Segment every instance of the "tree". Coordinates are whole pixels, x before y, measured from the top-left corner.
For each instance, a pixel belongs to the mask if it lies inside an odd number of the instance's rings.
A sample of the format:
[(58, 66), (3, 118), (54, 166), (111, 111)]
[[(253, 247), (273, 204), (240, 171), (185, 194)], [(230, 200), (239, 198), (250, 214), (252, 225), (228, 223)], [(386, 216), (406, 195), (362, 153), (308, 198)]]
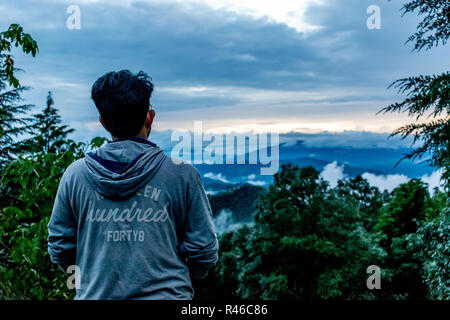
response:
[(419, 15), (426, 15), (423, 20), (419, 23), (417, 32), (410, 36), (407, 42), (415, 42), (414, 50), (420, 51), (424, 48), (428, 49), (438, 45), (440, 41), (442, 45), (445, 45), (450, 35), (450, 3), (446, 0), (413, 0), (403, 6), (403, 14), (412, 13), (417, 10), (419, 11)]
[(20, 147), (15, 142), (15, 138), (16, 138), (27, 131), (27, 124), (30, 119), (22, 116), (33, 107), (31, 104), (17, 104), (21, 99), (21, 93), (28, 89), (25, 87), (21, 87), (6, 91), (6, 86), (3, 81), (4, 79), (3, 75), (0, 75), (0, 169), (10, 160), (14, 159), (14, 156), (22, 151)]
[(378, 222), (374, 230), (383, 232), (387, 237), (388, 242), (393, 238), (416, 232), (419, 226), (426, 218), (428, 209), (431, 204), (431, 199), (426, 184), (419, 179), (411, 179), (408, 183), (398, 186), (393, 192), (394, 196), (388, 204), (381, 209)]
[(14, 66), (14, 62), (11, 57), (10, 53), (13, 46), (18, 47), (19, 45), (26, 54), (31, 53), (34, 58), (38, 50), (37, 44), (29, 34), (24, 33), (23, 28), (16, 24), (12, 24), (8, 30), (0, 33), (0, 60), (2, 63), (0, 69), (0, 170), (5, 163), (13, 158), (13, 156), (21, 151), (19, 147), (14, 142), (14, 138), (16, 138), (21, 134), (26, 132), (27, 118), (22, 117), (33, 106), (28, 104), (18, 104), (21, 100), (21, 94), (29, 88), (21, 86), (15, 75), (15, 71), (20, 70)]
[(21, 142), (20, 145), (21, 149), (25, 152), (33, 153), (42, 151), (46, 153), (58, 153), (64, 145), (68, 143), (66, 137), (75, 130), (70, 128), (66, 125), (61, 125), (61, 119), (57, 109), (53, 107), (54, 103), (50, 90), (48, 93), (46, 106), (41, 113), (33, 115), (29, 128), (33, 135), (32, 137)]
[(371, 231), (378, 219), (378, 213), (381, 208), (389, 199), (389, 195), (387, 192), (381, 193), (377, 187), (371, 186), (367, 180), (358, 175), (357, 177), (338, 181), (337, 187), (335, 188), (339, 195), (346, 198), (347, 200), (355, 203), (361, 214), (361, 220), (364, 224), (365, 230)]
[[(385, 234), (384, 247), (389, 252), (390, 286), (387, 290), (406, 298), (445, 297), (449, 295), (441, 288), (448, 287), (448, 278), (437, 275), (449, 270), (441, 266), (448, 266), (450, 259), (448, 252), (442, 251), (448, 244), (448, 238), (435, 235), (446, 229), (442, 225), (448, 225), (448, 219), (444, 219), (437, 211), (448, 211), (450, 188), (450, 73), (446, 71), (440, 75), (423, 75), (401, 79), (394, 82), (389, 86), (397, 89), (399, 93), (407, 95), (403, 102), (393, 103), (379, 112), (407, 112), (409, 116), (414, 117), (416, 121), (395, 130), (392, 135), (399, 135), (404, 138), (412, 135), (414, 144), (421, 143), (402, 159), (420, 160), (424, 158), (429, 164), (442, 169), (444, 185), (447, 190), (445, 206), (437, 205), (430, 198), (426, 189), (419, 181), (415, 180), (398, 188), (394, 198), (388, 206), (382, 209), (376, 229), (381, 230)], [(417, 31), (406, 41), (414, 43), (414, 51), (428, 50), (439, 45), (446, 45), (450, 34), (450, 2), (446, 0), (412, 0), (402, 7), (403, 15), (417, 11), (424, 17), (417, 27)], [(428, 254), (423, 251), (423, 247), (438, 251), (435, 254)], [(419, 281), (422, 277), (428, 288), (428, 295), (423, 282)], [(431, 217), (437, 217), (431, 222), (426, 221)]]
[(14, 62), (9, 54), (5, 53), (10, 53), (13, 45), (16, 47), (21, 47), (24, 53), (29, 54), (31, 53), (34, 58), (38, 50), (38, 46), (36, 41), (28, 34), (24, 32), (22, 27), (18, 24), (11, 24), (8, 30), (0, 33), (0, 54), (2, 54), (1, 59), (6, 58), (2, 67), (1, 73), (12, 87), (16, 88), (20, 87), (19, 81), (15, 76), (15, 71), (18, 70), (14, 65)]
[[(3, 63), (0, 69), (0, 299), (45, 299), (70, 298), (74, 294), (66, 289), (64, 275), (50, 260), (47, 251), (48, 224), (56, 191), (63, 172), (72, 162), (84, 155), (87, 149), (101, 146), (106, 140), (102, 138), (94, 138), (90, 144), (73, 142), (65, 137), (74, 130), (60, 125), (60, 118), (54, 106), (50, 93), (47, 100), (47, 106), (41, 114), (35, 115), (33, 119), (27, 119), (22, 116), (33, 106), (19, 104), (22, 92), (28, 88), (21, 86), (15, 75), (17, 69), (10, 54), (13, 46), (22, 48), (25, 53), (30, 53), (34, 57), (38, 50), (37, 43), (16, 24), (12, 24), (7, 31), (0, 33), (0, 58)], [(37, 129), (37, 135), (33, 140), (34, 148), (24, 156), (24, 143), (15, 141), (23, 133), (35, 133)], [(32, 126), (27, 125), (33, 120)]]
[(447, 207), (441, 214), (441, 217), (438, 217), (424, 224), (419, 228), (418, 232), (410, 236), (409, 241), (410, 249), (416, 253), (416, 258), (424, 261), (423, 266), (423, 280), (428, 289), (427, 297), (431, 299), (446, 300), (450, 300), (450, 215), (450, 211)]
[(33, 299), (69, 298), (70, 293), (62, 287), (65, 282), (62, 273), (51, 262), (46, 251), (47, 245), (47, 228), (57, 187), (65, 168), (81, 154), (80, 146), (73, 145), (73, 147), (62, 154), (44, 153), (34, 154), (32, 158), (22, 158), (9, 162), (2, 174), (0, 182), (4, 188), (4, 193), (8, 194), (9, 204), (1, 209), (0, 218), (0, 270), (0, 281), (3, 285), (3, 296)]
[(356, 204), (328, 187), (327, 183), (319, 178), (319, 172), (311, 167), (301, 168), (282, 165), (281, 171), (275, 175), (275, 182), (259, 197), (253, 231), (248, 234), (242, 248), (249, 248), (248, 254), (241, 258), (239, 270), (239, 297), (247, 299), (367, 299), (375, 298), (366, 287), (366, 268), (370, 265), (379, 263), (384, 254), (383, 250), (377, 245), (378, 240), (366, 230), (361, 220), (361, 212)]
[(199, 300), (235, 300), (239, 299), (239, 295), (238, 291), (240, 281), (239, 276), (243, 263), (244, 258), (249, 255), (252, 249), (249, 245), (249, 240), (253, 233), (253, 228), (247, 225), (243, 225), (242, 227), (232, 232), (228, 232), (224, 233), (219, 236), (220, 249), (219, 254), (219, 262), (210, 270), (206, 279), (198, 280), (194, 280), (193, 285), (195, 292), (194, 299)]
[(0, 209), (0, 299), (10, 298), (25, 299), (64, 299), (73, 298), (74, 293), (67, 289), (65, 276), (57, 266), (51, 262), (47, 251), (48, 225), (55, 197), (60, 180), (66, 168), (76, 160), (84, 156), (88, 149), (100, 147), (106, 140), (102, 138), (94, 138), (90, 144), (65, 141), (66, 149), (57, 153), (41, 151), (33, 154), (23, 155), (14, 160), (9, 162), (1, 173), (0, 182), (2, 198)]
[(408, 299), (426, 299), (426, 287), (422, 280), (422, 272), (423, 260), (418, 255), (418, 248), (410, 246), (410, 239), (431, 214), (430, 213), (433, 209), (432, 200), (429, 194), (427, 185), (419, 179), (412, 179), (407, 183), (401, 185), (393, 191), (393, 196), (390, 202), (381, 208), (378, 221), (374, 228), (375, 231), (382, 234), (382, 238), (381, 244), (388, 255), (383, 263), (385, 284), (383, 290), (383, 298)]
[[(449, 115), (450, 107), (450, 73), (447, 71), (440, 75), (432, 75), (411, 77), (398, 80), (392, 83), (388, 88), (396, 88), (399, 93), (408, 95), (404, 101), (392, 104), (384, 108), (379, 112), (406, 112), (412, 117), (416, 117), (416, 122), (399, 128), (391, 135), (399, 135), (404, 138), (412, 135), (414, 143), (420, 142), (422, 144), (406, 155), (403, 159), (410, 159), (414, 160), (424, 158), (432, 165), (442, 169), (446, 187), (450, 190), (450, 119)], [(450, 35), (450, 2), (446, 0), (414, 0), (409, 2), (402, 7), (403, 15), (418, 10), (419, 15), (425, 15), (424, 19), (419, 23), (416, 33), (409, 37), (408, 42), (415, 42), (414, 50), (419, 51), (424, 48), (429, 49), (440, 44), (445, 45)], [(418, 122), (425, 116), (432, 120), (424, 122)]]

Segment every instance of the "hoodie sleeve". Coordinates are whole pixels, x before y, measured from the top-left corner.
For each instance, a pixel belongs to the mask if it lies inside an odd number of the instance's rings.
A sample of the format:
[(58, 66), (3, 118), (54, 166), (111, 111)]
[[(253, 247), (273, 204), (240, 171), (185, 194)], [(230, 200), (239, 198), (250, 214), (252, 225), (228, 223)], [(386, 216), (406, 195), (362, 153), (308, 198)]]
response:
[(68, 266), (76, 264), (76, 249), (77, 227), (77, 222), (74, 216), (69, 200), (68, 187), (68, 171), (66, 170), (60, 182), (56, 196), (48, 228), (49, 235), (48, 238), (48, 252), (52, 262), (58, 265), (66, 272)]
[(187, 257), (187, 261), (192, 278), (200, 279), (205, 278), (209, 270), (218, 260), (218, 249), (219, 245), (213, 224), (211, 208), (199, 174), (195, 170), (195, 177), (190, 181), (187, 193), (187, 202), (186, 219), (184, 233), (184, 239), (180, 246), (181, 254)]

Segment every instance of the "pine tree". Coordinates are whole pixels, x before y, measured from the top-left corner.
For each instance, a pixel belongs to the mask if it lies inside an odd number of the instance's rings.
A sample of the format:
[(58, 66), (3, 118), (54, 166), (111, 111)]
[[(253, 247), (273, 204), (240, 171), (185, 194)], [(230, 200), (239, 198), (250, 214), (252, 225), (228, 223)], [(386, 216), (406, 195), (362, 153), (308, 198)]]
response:
[[(366, 288), (366, 267), (372, 264), (380, 265), (385, 253), (378, 244), (378, 240), (364, 228), (359, 205), (351, 196), (353, 189), (347, 194), (331, 188), (320, 177), (320, 173), (312, 167), (300, 168), (284, 164), (274, 178), (274, 183), (262, 193), (257, 202), (254, 226), (249, 230), (244, 229), (245, 235), (234, 245), (240, 248), (232, 253), (238, 260), (238, 265), (234, 266), (231, 260), (227, 262), (232, 274), (236, 272), (239, 281), (237, 291), (240, 299), (372, 299), (376, 297)], [(219, 274), (227, 274), (219, 269)]]
[(3, 64), (0, 64), (0, 169), (8, 161), (14, 158), (14, 155), (21, 151), (14, 139), (26, 132), (27, 119), (22, 116), (31, 109), (32, 105), (26, 104), (20, 104), (21, 98), (21, 94), (29, 88), (20, 85), (19, 81), (15, 76), (15, 71), (21, 70), (14, 66), (14, 61), (10, 54), (13, 45), (16, 47), (20, 46), (25, 53), (31, 53), (34, 58), (38, 50), (37, 44), (29, 34), (24, 33), (22, 28), (17, 24), (12, 24), (8, 30), (0, 33), (0, 60)]
[(9, 90), (6, 90), (5, 78), (5, 74), (0, 71), (0, 169), (8, 161), (12, 160), (15, 154), (19, 153), (21, 151), (19, 146), (15, 142), (15, 138), (16, 138), (27, 131), (27, 124), (29, 119), (22, 116), (33, 107), (29, 104), (18, 104), (21, 100), (20, 94), (28, 88), (24, 87), (20, 87)]
[[(384, 113), (391, 112), (406, 112), (410, 116), (415, 118), (416, 122), (408, 124), (395, 130), (392, 135), (399, 135), (404, 138), (410, 136), (414, 137), (414, 143), (418, 142), (422, 144), (406, 155), (403, 159), (425, 159), (430, 165), (443, 169), (443, 179), (446, 186), (450, 191), (450, 119), (449, 115), (450, 109), (450, 72), (447, 71), (440, 75), (423, 75), (401, 79), (394, 82), (389, 86), (398, 89), (399, 93), (408, 95), (404, 101), (392, 104), (380, 111)], [(416, 33), (409, 37), (408, 42), (415, 42), (414, 50), (419, 51), (424, 48), (427, 50), (440, 44), (445, 45), (450, 36), (450, 2), (446, 0), (413, 0), (402, 6), (403, 14), (411, 13), (418, 10), (420, 15), (425, 15), (423, 20), (419, 23)], [(424, 117), (430, 120), (420, 122)]]
[(30, 129), (33, 133), (32, 137), (22, 142), (22, 151), (33, 153), (39, 152), (52, 153), (58, 153), (64, 145), (71, 141), (66, 139), (68, 135), (74, 131), (74, 129), (70, 128), (66, 125), (61, 125), (61, 118), (57, 110), (54, 106), (54, 101), (50, 90), (47, 97), (46, 106), (42, 111), (43, 112), (33, 115), (31, 122)]
[[(442, 170), (444, 184), (447, 190), (446, 199), (447, 206), (442, 209), (440, 215), (424, 223), (424, 217), (434, 217), (435, 213), (428, 210), (432, 206), (425, 186), (414, 180), (398, 189), (394, 198), (387, 207), (382, 208), (379, 222), (376, 227), (387, 235), (389, 258), (386, 262), (391, 278), (386, 292), (394, 292), (403, 291), (404, 297), (415, 298), (425, 295), (424, 285), (428, 288), (427, 296), (436, 299), (445, 299), (449, 297), (448, 284), (448, 268), (450, 260), (448, 249), (449, 239), (445, 236), (449, 221), (448, 216), (450, 200), (450, 90), (450, 72), (446, 71), (439, 75), (423, 75), (401, 79), (391, 84), (400, 93), (408, 95), (404, 101), (392, 104), (380, 111), (383, 112), (405, 112), (417, 120), (394, 131), (393, 135), (399, 135), (404, 138), (411, 135), (420, 144), (402, 159), (424, 159), (430, 164)], [(403, 14), (412, 13), (417, 10), (420, 16), (424, 16), (415, 33), (409, 37), (408, 42), (414, 43), (414, 51), (428, 50), (439, 45), (445, 46), (450, 36), (450, 2), (446, 0), (411, 0), (402, 7)], [(415, 231), (416, 224), (419, 229)], [(421, 277), (422, 283), (418, 284)]]

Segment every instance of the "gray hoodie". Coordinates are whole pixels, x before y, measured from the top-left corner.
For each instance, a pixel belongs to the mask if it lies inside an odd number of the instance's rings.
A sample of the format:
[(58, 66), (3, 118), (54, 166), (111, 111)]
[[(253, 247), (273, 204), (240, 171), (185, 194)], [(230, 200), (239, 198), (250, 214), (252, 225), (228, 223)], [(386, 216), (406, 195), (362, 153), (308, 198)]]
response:
[(218, 243), (212, 220), (212, 212), (199, 175), (195, 168), (185, 163), (177, 164), (158, 147), (145, 139), (133, 138), (109, 143), (70, 165), (64, 173), (58, 189), (49, 226), (48, 251), (53, 262), (65, 270), (71, 265), (79, 266), (80, 282), (75, 299), (192, 299), (194, 294), (190, 277), (200, 278), (205, 277), (208, 270), (218, 260)]

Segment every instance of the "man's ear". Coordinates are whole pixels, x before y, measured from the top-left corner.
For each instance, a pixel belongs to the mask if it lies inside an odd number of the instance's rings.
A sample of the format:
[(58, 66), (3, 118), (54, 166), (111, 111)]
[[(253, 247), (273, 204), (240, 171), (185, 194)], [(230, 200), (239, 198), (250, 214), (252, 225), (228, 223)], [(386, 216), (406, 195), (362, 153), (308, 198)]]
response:
[(99, 116), (99, 120), (103, 127), (106, 129), (104, 122), (101, 116)]
[(152, 108), (152, 110), (149, 110), (147, 114), (146, 125), (147, 128), (151, 128), (153, 121), (155, 117), (155, 112)]

